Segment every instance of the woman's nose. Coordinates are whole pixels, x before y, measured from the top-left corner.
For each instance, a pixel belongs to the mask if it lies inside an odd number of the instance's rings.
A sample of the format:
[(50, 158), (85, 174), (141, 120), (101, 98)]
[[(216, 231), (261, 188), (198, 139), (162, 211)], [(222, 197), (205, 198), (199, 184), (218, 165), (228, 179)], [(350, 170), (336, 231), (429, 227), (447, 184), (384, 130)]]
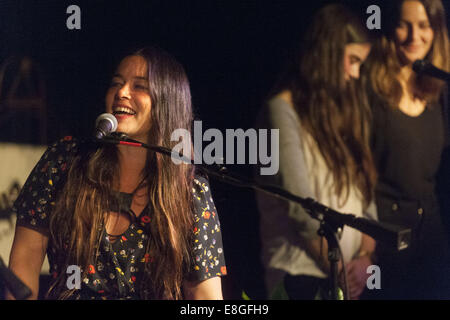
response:
[(117, 90), (116, 95), (117, 98), (130, 98), (130, 89), (128, 84), (126, 83), (123, 85)]
[(353, 72), (352, 77), (355, 79), (359, 79), (360, 75), (360, 69), (358, 66)]
[(413, 42), (413, 43), (417, 42), (420, 38), (420, 28), (418, 26), (412, 25), (409, 29), (409, 42)]
[(359, 65), (355, 65), (350, 69), (349, 74), (350, 78), (354, 79), (358, 79), (360, 75), (360, 69)]

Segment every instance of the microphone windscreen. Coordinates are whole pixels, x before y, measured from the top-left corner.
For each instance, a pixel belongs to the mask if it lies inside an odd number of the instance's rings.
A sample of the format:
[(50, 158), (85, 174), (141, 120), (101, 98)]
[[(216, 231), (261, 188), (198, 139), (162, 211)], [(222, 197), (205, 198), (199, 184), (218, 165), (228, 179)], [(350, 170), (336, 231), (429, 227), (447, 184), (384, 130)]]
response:
[(96, 132), (95, 136), (100, 139), (101, 138), (117, 130), (118, 124), (117, 120), (115, 116), (109, 113), (104, 113), (97, 117), (95, 125), (96, 131)]
[(424, 60), (416, 60), (413, 64), (413, 70), (417, 73), (419, 74), (424, 72), (428, 66), (428, 62)]

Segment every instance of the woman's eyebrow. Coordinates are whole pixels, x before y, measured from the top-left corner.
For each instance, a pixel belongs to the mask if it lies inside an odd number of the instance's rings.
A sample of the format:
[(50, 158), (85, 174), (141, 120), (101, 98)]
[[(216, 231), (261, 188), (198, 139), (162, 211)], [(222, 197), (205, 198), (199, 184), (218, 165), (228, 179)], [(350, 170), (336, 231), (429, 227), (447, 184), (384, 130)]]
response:
[(402, 22), (407, 24), (420, 23), (430, 23), (429, 19), (425, 18), (421, 19), (422, 20), (414, 21), (408, 20), (404, 18), (402, 19), (400, 19), (399, 22)]
[[(149, 77), (141, 76), (136, 76), (134, 77), (133, 78), (133, 79), (140, 80), (146, 80), (147, 82), (148, 78)], [(124, 79), (122, 78), (124, 77), (120, 74), (117, 73), (113, 75), (113, 78), (116, 77)]]
[(134, 79), (141, 80), (146, 80), (147, 82), (148, 78), (146, 77), (141, 76), (137, 76), (135, 77), (134, 78)]
[(418, 23), (423, 24), (431, 24), (431, 23), (428, 19), (424, 19), (419, 21), (418, 22)]

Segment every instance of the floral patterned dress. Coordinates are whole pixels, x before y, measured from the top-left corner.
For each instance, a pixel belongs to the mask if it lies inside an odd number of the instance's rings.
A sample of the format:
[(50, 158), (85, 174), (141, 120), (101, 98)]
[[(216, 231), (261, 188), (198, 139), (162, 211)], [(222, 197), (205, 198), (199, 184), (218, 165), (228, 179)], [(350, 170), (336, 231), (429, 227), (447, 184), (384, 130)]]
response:
[[(110, 201), (114, 204), (120, 203), (121, 212), (129, 213), (130, 219), (130, 224), (127, 230), (122, 234), (114, 237), (114, 242), (104, 229), (103, 231), (95, 265), (90, 265), (85, 277), (81, 278), (81, 288), (71, 297), (77, 299), (140, 299), (139, 285), (142, 278), (145, 265), (149, 263), (157, 263), (157, 257), (150, 256), (146, 251), (147, 243), (151, 238), (150, 227), (152, 220), (152, 210), (148, 205), (137, 218), (131, 211), (131, 205), (132, 195), (118, 192), (114, 195), (118, 201)], [(49, 220), (59, 192), (64, 187), (70, 160), (78, 153), (80, 143), (71, 137), (67, 137), (49, 147), (35, 167), (26, 182), (14, 205), (13, 209), (17, 215), (17, 225), (32, 229), (49, 237)], [(192, 193), (194, 204), (194, 241), (192, 251), (194, 261), (190, 271), (184, 278), (194, 281), (202, 281), (213, 277), (226, 275), (226, 270), (219, 218), (211, 194), (207, 179), (197, 175), (194, 180)], [(50, 266), (50, 274), (56, 279), (61, 272), (68, 272), (67, 267), (56, 265), (64, 253), (55, 249), (50, 238), (47, 250)], [(110, 211), (116, 212), (120, 210), (112, 205)]]

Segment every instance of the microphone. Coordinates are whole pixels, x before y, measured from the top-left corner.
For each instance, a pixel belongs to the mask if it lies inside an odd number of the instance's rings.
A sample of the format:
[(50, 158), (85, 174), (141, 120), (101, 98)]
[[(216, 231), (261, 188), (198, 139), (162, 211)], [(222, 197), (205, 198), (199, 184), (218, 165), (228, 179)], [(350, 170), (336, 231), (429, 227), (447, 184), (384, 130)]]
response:
[(423, 60), (418, 60), (413, 63), (413, 70), (420, 75), (425, 75), (437, 78), (445, 81), (449, 81), (450, 79), (450, 73), (448, 73), (434, 66), (434, 65), (427, 61)]
[(117, 131), (118, 124), (117, 120), (115, 116), (109, 113), (103, 113), (96, 119), (95, 126), (95, 131), (94, 135), (97, 139), (101, 139), (113, 132)]

